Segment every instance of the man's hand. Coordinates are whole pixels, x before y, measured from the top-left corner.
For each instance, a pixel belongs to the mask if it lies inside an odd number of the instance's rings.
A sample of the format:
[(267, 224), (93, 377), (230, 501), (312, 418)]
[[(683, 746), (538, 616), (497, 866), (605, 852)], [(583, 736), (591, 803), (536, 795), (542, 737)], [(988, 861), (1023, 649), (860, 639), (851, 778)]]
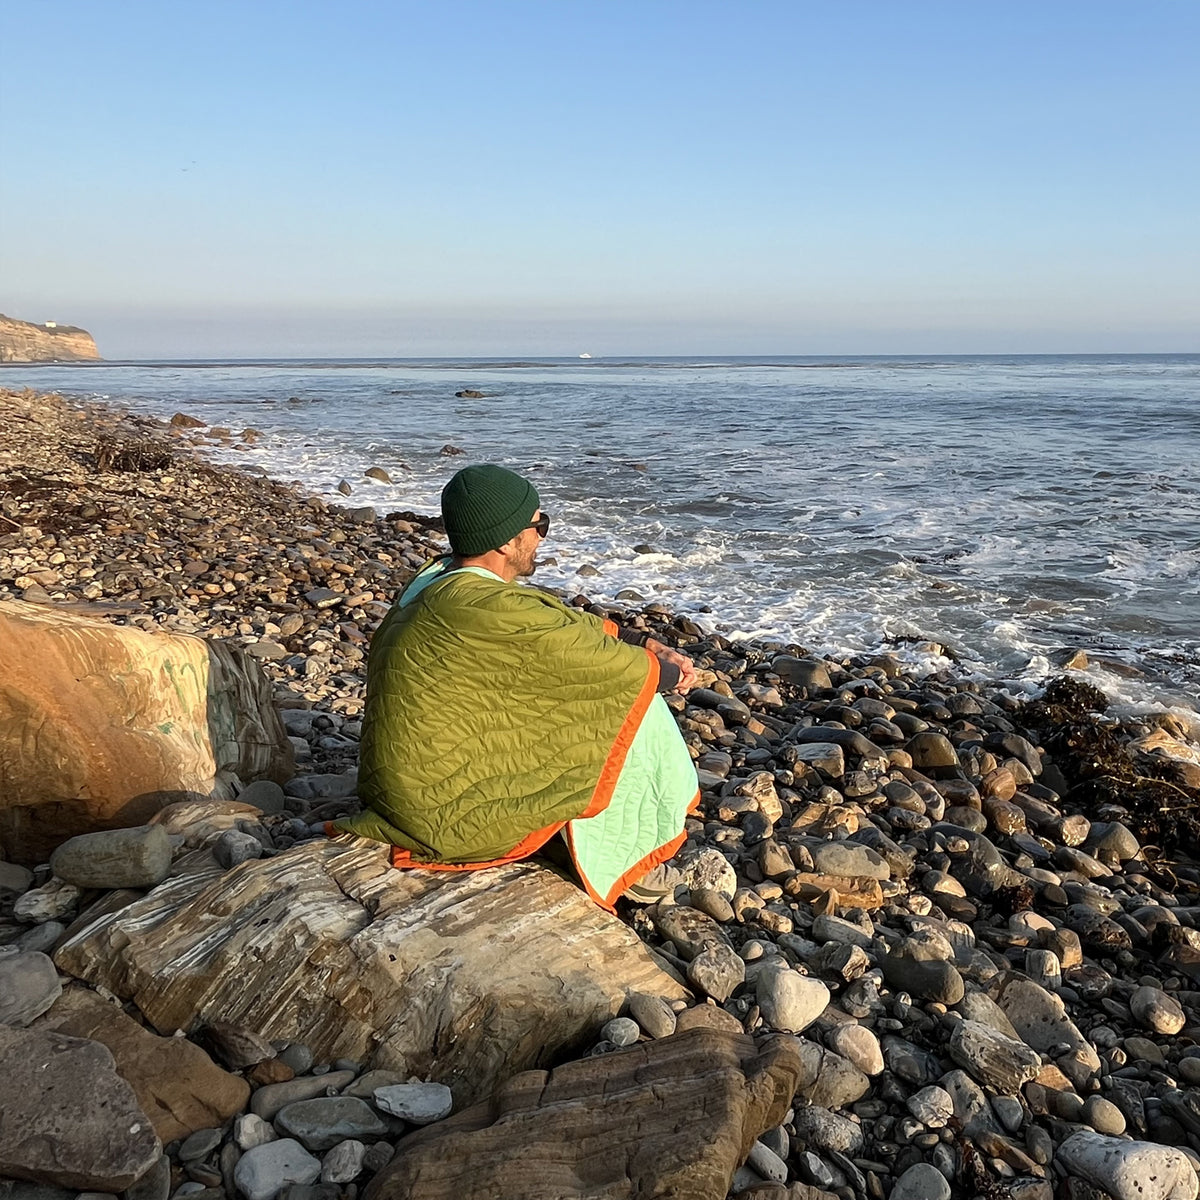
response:
[(679, 672), (679, 680), (674, 690), (678, 692), (685, 692), (695, 685), (697, 676), (694, 664), (690, 658), (676, 650), (650, 637), (645, 644), (646, 648), (663, 663), (670, 663), (677, 667)]

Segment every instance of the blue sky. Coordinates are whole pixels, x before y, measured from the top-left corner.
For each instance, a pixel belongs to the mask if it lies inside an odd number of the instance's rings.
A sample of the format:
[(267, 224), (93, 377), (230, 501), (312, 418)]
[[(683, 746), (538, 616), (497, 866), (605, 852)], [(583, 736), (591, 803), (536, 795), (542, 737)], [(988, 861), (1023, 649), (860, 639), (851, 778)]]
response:
[(522, 0), (393, 2), (57, 0), (43, 5), (0, 0), (0, 311), (26, 319), (72, 321), (92, 329), (106, 358), (314, 355), (946, 353), (1200, 350), (1200, 71), (1200, 5), (1190, 0), (944, 0), (746, 0)]

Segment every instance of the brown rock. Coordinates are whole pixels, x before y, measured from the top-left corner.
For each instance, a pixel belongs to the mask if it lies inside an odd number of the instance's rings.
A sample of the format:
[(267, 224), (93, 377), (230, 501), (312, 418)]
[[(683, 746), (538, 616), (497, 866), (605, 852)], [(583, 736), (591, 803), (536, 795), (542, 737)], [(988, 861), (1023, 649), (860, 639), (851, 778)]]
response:
[(676, 1015), (676, 1032), (683, 1032), (696, 1029), (704, 1029), (729, 1033), (742, 1033), (742, 1025), (732, 1014), (717, 1006), (710, 1004), (701, 1004), (685, 1010)]
[(388, 1070), (401, 1060), (411, 1073), (450, 1085), (459, 1104), (474, 1102), (504, 1080), (581, 1042), (622, 1009), (626, 996), (636, 990), (675, 1001), (687, 991), (662, 971), (633, 931), (592, 903), (580, 889), (550, 871), (528, 862), (485, 871), (454, 873), (394, 870), (383, 844), (347, 836), (308, 843), (223, 873), (208, 855), (196, 854), (176, 865), (176, 874), (144, 897), (76, 933), (56, 953), (60, 968), (136, 1002), (154, 1028), (166, 1033), (223, 1020), (246, 1026), (265, 1039), (303, 1040), (319, 1062), (348, 1057)]
[[(246, 1073), (246, 1078), (257, 1087), (289, 1081), (295, 1077), (295, 1073), (292, 1068), (277, 1058), (273, 1058), (255, 1065)], [(399, 1082), (405, 1081), (400, 1078)]]
[(5, 765), (0, 796), (0, 846), (12, 858), (33, 863), (44, 861), (60, 842), (81, 832), (143, 824), (166, 803), (188, 797), (232, 798), (234, 777), (287, 779), (291, 773), (291, 748), (272, 704), (270, 684), (260, 668), (234, 647), (183, 635), (149, 633), (70, 613), (14, 602), (0, 606), (0, 660), (6, 665), (0, 684), (0, 761)]
[(885, 903), (879, 880), (869, 877), (845, 877), (806, 872), (796, 872), (783, 882), (784, 891), (789, 895), (814, 903), (830, 892), (835, 894), (837, 906), (843, 908), (877, 909)]
[(164, 1144), (189, 1135), (199, 1129), (217, 1127), (245, 1108), (251, 1090), (245, 1081), (219, 1068), (200, 1047), (185, 1039), (161, 1037), (143, 1027), (115, 1006), (82, 987), (70, 987), (35, 1028), (99, 1042), (111, 1052), (119, 1075), (129, 1084)]
[(800, 1066), (793, 1038), (770, 1038), (758, 1048), (748, 1036), (694, 1030), (611, 1054), (516, 1076), (491, 1099), (405, 1139), (398, 1154), (370, 1185), (366, 1200), (399, 1200), (420, 1194), (423, 1200), (493, 1200), (498, 1196), (519, 1196), (526, 1200), (612, 1200), (654, 1196), (667, 1200), (724, 1200), (734, 1172), (759, 1134), (781, 1122), (792, 1099)]
[(111, 1053), (98, 1042), (47, 1032), (0, 1026), (0, 1077), (3, 1081), (4, 1101), (0, 1114), (0, 1175), (79, 1190), (122, 1192), (153, 1167), (161, 1155), (161, 1143), (129, 1084), (118, 1075)]

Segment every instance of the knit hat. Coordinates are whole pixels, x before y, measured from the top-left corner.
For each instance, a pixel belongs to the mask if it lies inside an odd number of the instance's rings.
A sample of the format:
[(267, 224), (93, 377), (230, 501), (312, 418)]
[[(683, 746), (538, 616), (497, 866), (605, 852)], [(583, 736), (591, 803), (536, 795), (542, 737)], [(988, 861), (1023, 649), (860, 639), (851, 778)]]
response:
[(459, 470), (445, 486), (441, 494), (442, 514), (446, 532), (454, 553), (465, 556), (480, 555), (504, 545), (530, 524), (534, 513), (539, 507), (539, 496), (533, 485), (514, 472), (493, 464), (477, 464)]

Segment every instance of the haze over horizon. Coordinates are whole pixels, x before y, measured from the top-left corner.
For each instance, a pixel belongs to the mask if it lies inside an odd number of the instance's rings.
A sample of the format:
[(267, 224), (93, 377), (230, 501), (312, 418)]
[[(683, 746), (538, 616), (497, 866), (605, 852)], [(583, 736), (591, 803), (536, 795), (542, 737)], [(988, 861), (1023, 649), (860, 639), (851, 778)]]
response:
[(0, 35), (9, 52), (0, 85), (0, 311), (25, 320), (70, 322), (90, 329), (107, 359), (321, 357), (1192, 352), (1200, 349), (1200, 86), (1194, 66), (1200, 6), (1157, 0), (1135, 7), (1112, 0), (965, 6), (947, 0), (831, 6), (768, 0), (733, 10), (723, 3), (615, 0), (591, 7), (530, 0), (455, 0), (438, 6), (365, 0), (349, 14), (315, 2), (58, 2), (0, 7)]

